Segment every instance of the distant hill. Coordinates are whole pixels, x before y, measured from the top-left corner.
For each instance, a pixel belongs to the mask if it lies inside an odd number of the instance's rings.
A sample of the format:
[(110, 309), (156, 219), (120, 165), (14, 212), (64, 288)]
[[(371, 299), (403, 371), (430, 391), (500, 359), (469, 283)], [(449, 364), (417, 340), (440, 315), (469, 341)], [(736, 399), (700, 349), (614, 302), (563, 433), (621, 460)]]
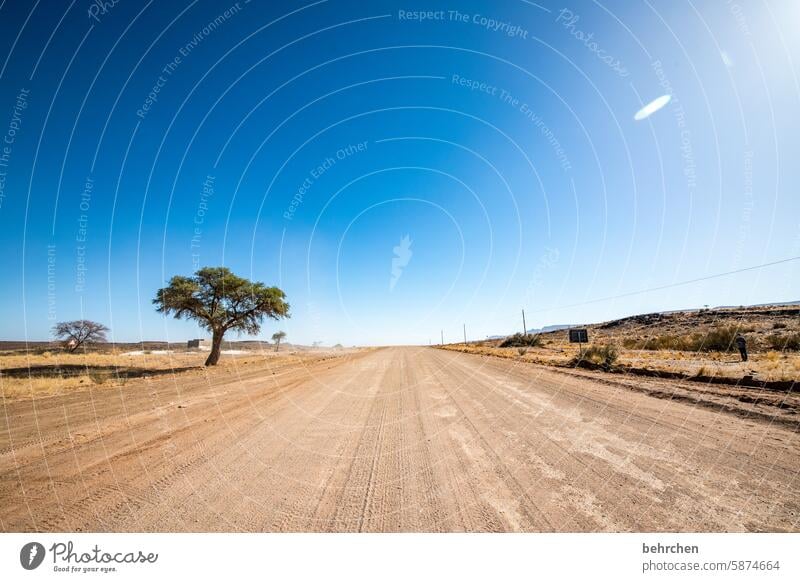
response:
[(550, 325), (539, 328), (531, 329), (527, 330), (527, 334), (534, 334), (547, 333), (567, 329), (571, 327), (575, 327), (576, 324), (558, 324), (554, 325)]
[[(687, 337), (693, 334), (705, 334), (722, 327), (733, 327), (748, 338), (748, 342), (756, 346), (767, 346), (771, 335), (793, 333), (800, 331), (800, 301), (786, 302), (734, 307), (722, 306), (709, 308), (659, 312), (633, 315), (604, 322), (579, 325), (588, 329), (590, 341), (631, 342), (661, 336)], [(538, 329), (528, 330), (529, 334), (541, 334), (546, 339), (561, 341), (565, 339), (565, 334), (557, 333), (576, 325), (551, 325)], [(508, 336), (497, 336), (488, 340), (498, 342)]]
[[(599, 339), (615, 339), (615, 336), (644, 337), (654, 333), (683, 335), (700, 332), (705, 332), (714, 327), (722, 325), (733, 325), (741, 328), (744, 333), (750, 333), (759, 339), (777, 329), (794, 329), (800, 325), (800, 301), (786, 301), (778, 303), (766, 303), (744, 306), (723, 306), (695, 309), (684, 309), (634, 315), (597, 323), (565, 324), (549, 325), (536, 329), (529, 329), (528, 334), (552, 334), (577, 326), (589, 328), (591, 337)], [(507, 335), (495, 335), (486, 339), (495, 341), (505, 339)]]
[[(534, 328), (527, 330), (527, 333), (531, 335), (552, 332), (570, 328), (570, 327), (574, 327), (579, 324), (557, 324), (555, 325), (551, 325), (545, 326), (541, 328)], [(503, 339), (509, 336), (507, 335), (494, 335), (492, 336), (488, 336), (486, 340), (494, 340)]]
[[(793, 306), (800, 305), (800, 301), (795, 301), (791, 302), (769, 303), (750, 305), (752, 306), (745, 306), (743, 307), (757, 308), (766, 307), (789, 306)], [(739, 309), (744, 306), (716, 306), (711, 309), (718, 310)]]

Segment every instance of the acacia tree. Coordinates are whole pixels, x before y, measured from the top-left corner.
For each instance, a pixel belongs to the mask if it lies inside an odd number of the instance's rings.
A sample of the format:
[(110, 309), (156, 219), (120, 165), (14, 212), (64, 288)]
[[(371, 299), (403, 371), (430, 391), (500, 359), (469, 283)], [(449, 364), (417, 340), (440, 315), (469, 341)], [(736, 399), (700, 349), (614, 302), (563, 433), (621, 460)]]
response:
[(66, 322), (58, 322), (52, 329), (54, 336), (62, 341), (62, 345), (71, 352), (74, 352), (83, 345), (87, 343), (97, 343), (106, 341), (106, 332), (110, 331), (105, 325), (88, 320), (77, 320)]
[(279, 347), (280, 343), (286, 336), (286, 332), (282, 331), (277, 331), (279, 332), (275, 332), (272, 336), (272, 340), (275, 341), (276, 345), (276, 352), (279, 351)]
[(279, 319), (289, 316), (289, 305), (282, 290), (276, 287), (268, 287), (260, 282), (253, 282), (237, 276), (225, 267), (208, 267), (198, 270), (193, 277), (173, 276), (167, 287), (159, 289), (153, 302), (159, 312), (172, 315), (177, 319), (193, 319), (212, 334), (212, 344), (211, 351), (205, 363), (206, 367), (216, 365), (219, 359), (224, 334), (229, 330), (255, 334), (259, 332), (263, 318)]

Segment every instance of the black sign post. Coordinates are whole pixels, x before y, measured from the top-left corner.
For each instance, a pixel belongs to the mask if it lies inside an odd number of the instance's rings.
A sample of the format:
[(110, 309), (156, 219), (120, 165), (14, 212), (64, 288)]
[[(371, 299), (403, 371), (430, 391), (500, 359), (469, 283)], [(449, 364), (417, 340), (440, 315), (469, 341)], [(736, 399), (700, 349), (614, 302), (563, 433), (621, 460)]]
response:
[(569, 339), (570, 343), (579, 343), (579, 356), (582, 360), (582, 343), (588, 343), (588, 333), (587, 329), (583, 328), (576, 328), (572, 329), (569, 329)]

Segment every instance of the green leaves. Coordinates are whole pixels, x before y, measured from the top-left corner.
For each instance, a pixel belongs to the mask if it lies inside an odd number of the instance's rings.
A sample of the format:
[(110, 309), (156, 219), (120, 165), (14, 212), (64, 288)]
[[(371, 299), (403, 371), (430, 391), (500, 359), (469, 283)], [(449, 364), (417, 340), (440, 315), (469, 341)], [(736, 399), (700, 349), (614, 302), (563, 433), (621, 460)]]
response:
[(174, 276), (170, 281), (168, 286), (159, 290), (153, 302), (159, 312), (172, 315), (178, 319), (184, 318), (197, 320), (203, 327), (210, 331), (224, 332), (228, 330), (242, 331), (249, 334), (257, 334), (264, 318), (278, 319), (289, 316), (289, 305), (285, 300), (285, 293), (277, 287), (268, 287), (260, 282), (253, 282), (233, 274), (227, 267), (207, 267), (199, 270), (193, 277)]

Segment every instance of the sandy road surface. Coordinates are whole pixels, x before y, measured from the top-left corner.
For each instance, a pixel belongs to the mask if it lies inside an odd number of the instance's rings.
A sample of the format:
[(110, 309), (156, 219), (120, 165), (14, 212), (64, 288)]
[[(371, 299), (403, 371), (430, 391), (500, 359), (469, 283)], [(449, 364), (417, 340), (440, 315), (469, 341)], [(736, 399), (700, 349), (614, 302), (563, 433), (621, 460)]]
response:
[(582, 378), (572, 378), (539, 367), (427, 348), (386, 348), (272, 373), (246, 371), (225, 381), (165, 379), (143, 385), (82, 392), (31, 402), (6, 402), (0, 414), (0, 530), (89, 531), (403, 531), (800, 530), (800, 435), (788, 428), (658, 398)]

